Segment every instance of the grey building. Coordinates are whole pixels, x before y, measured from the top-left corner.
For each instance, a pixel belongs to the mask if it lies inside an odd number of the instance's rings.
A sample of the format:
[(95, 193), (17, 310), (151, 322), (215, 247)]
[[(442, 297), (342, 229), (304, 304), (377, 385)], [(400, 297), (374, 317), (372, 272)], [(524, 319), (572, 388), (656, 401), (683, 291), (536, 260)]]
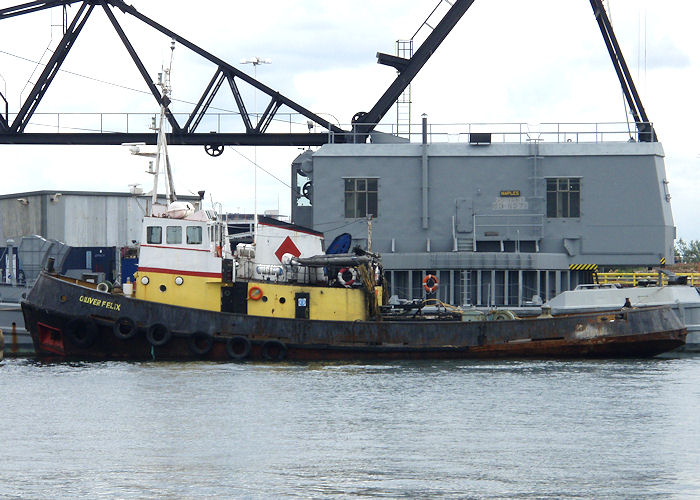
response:
[(452, 304), (498, 305), (521, 306), (539, 298), (545, 300), (592, 278), (591, 271), (597, 267), (653, 266), (672, 261), (675, 234), (661, 144), (655, 142), (601, 141), (596, 133), (592, 142), (578, 142), (578, 137), (549, 142), (529, 141), (520, 137), (514, 142), (491, 143), (490, 134), (472, 134), (471, 141), (454, 143), (329, 144), (299, 156), (292, 165), (292, 183), (301, 188), (292, 201), (292, 220), (324, 232), (328, 243), (339, 234), (347, 232), (364, 247), (382, 254), (391, 293), (408, 299), (425, 296), (421, 280), (429, 273), (439, 277), (439, 298)]
[[(56, 240), (73, 247), (125, 247), (140, 242), (143, 215), (150, 209), (151, 197), (140, 192), (128, 193), (72, 191), (34, 191), (29, 192), (0, 195), (0, 246), (9, 238), (19, 239), (23, 236), (38, 235), (48, 240)], [(191, 196), (180, 196), (183, 201), (197, 202), (200, 198)]]

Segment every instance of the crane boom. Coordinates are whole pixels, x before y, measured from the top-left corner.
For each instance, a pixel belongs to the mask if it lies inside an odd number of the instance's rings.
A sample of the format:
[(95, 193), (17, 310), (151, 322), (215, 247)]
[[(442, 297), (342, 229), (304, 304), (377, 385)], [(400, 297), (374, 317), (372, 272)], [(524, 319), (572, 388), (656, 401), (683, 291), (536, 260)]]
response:
[(601, 0), (590, 0), (591, 5), (613, 65), (621, 85), (622, 90), (635, 122), (639, 135), (640, 142), (657, 142), (658, 138), (652, 125), (648, 118), (619, 45), (611, 24)]
[(398, 57), (380, 53), (377, 54), (378, 62), (395, 67), (398, 71), (398, 76), (379, 99), (369, 112), (356, 114), (353, 118), (355, 129), (359, 134), (365, 134), (372, 131), (407, 87), (473, 3), (475, 0), (456, 0), (447, 12), (410, 59), (406, 60)]

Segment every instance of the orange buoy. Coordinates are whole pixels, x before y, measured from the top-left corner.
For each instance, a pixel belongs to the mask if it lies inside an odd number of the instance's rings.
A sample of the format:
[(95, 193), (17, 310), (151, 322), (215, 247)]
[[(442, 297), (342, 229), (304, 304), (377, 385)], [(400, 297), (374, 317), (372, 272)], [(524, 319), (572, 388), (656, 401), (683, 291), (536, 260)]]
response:
[(431, 293), (435, 292), (438, 288), (438, 278), (431, 274), (429, 274), (424, 277), (423, 282), (423, 287), (427, 293)]
[(257, 286), (252, 286), (249, 291), (248, 296), (251, 300), (258, 300), (262, 298), (263, 294), (262, 290), (261, 288)]

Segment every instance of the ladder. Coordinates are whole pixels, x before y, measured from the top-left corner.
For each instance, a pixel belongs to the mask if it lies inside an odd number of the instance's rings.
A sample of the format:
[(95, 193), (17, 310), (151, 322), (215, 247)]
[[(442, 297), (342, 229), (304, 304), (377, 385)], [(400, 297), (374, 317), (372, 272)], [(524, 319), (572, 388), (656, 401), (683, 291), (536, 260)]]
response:
[(471, 299), (471, 278), (472, 270), (461, 270), (461, 275), (460, 279), (461, 287), (461, 304), (457, 305), (465, 305), (472, 304)]
[[(414, 52), (414, 41), (418, 38), (422, 41), (433, 31), (453, 5), (453, 1), (449, 0), (438, 0), (436, 5), (420, 26), (409, 40), (397, 40), (396, 53), (397, 57), (410, 61), (413, 56)], [(411, 124), (411, 106), (412, 100), (410, 83), (396, 100), (396, 134), (400, 136), (407, 136), (410, 140)]]
[[(411, 85), (409, 84), (401, 94), (396, 102), (396, 135), (401, 136), (406, 136), (410, 141), (411, 123)], [(413, 55), (413, 39), (409, 40), (397, 40), (396, 53), (397, 56), (405, 59), (410, 60)]]

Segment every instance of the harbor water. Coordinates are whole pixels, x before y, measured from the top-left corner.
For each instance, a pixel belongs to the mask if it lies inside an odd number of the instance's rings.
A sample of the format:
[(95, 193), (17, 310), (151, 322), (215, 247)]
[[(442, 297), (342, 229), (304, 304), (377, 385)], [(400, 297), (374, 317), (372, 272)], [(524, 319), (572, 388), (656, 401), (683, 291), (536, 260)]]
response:
[(700, 498), (700, 358), (615, 361), (520, 361), (402, 362), (383, 364), (261, 364), (208, 363), (49, 363), (23, 359), (7, 359), (0, 364), (2, 423), (0, 427), (0, 498), (575, 498)]

